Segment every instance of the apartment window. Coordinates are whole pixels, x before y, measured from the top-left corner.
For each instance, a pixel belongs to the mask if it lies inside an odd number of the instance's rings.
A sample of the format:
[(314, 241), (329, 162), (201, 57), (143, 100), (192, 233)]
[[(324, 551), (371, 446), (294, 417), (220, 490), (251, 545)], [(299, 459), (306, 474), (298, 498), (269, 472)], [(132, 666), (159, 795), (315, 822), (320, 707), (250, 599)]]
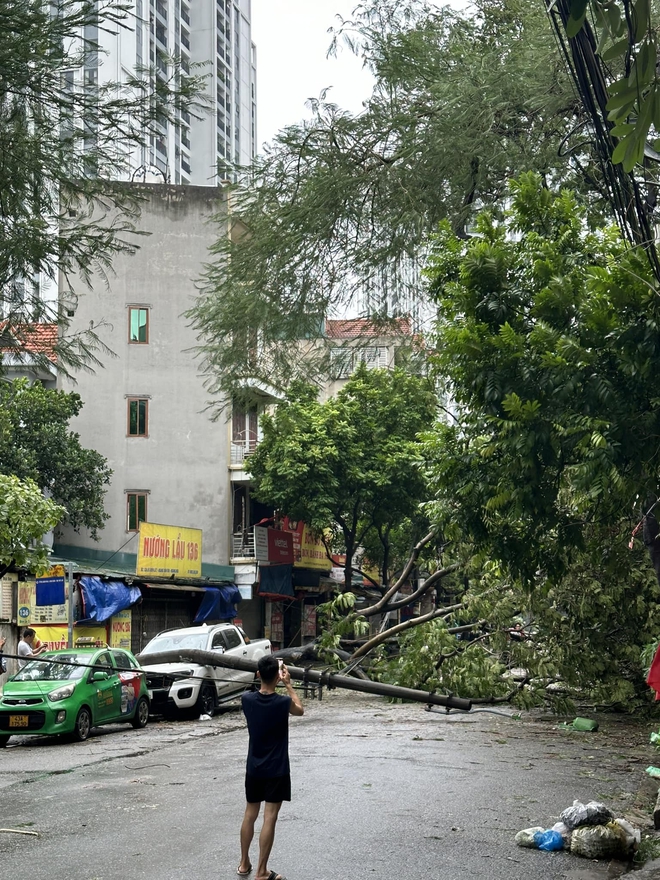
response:
[(330, 350), (330, 363), (331, 375), (333, 379), (348, 378), (352, 373), (354, 368), (353, 363), (353, 352), (350, 348), (340, 347), (335, 347)]
[(143, 437), (148, 437), (148, 399), (136, 398), (128, 399), (128, 436)]
[(127, 531), (138, 531), (140, 523), (147, 521), (147, 492), (127, 492)]
[(357, 350), (355, 354), (355, 359), (356, 365), (361, 362), (365, 363), (368, 369), (387, 368), (388, 364), (388, 352), (386, 347), (375, 347), (369, 346), (362, 349)]
[(258, 437), (258, 412), (256, 406), (251, 407), (247, 410), (238, 406), (234, 406), (232, 413), (232, 442), (243, 445), (250, 449), (254, 449), (256, 445)]
[(129, 343), (146, 344), (149, 342), (149, 308), (129, 307)]
[(157, 21), (156, 26), (156, 38), (163, 46), (167, 47), (167, 38), (166, 29), (164, 25)]

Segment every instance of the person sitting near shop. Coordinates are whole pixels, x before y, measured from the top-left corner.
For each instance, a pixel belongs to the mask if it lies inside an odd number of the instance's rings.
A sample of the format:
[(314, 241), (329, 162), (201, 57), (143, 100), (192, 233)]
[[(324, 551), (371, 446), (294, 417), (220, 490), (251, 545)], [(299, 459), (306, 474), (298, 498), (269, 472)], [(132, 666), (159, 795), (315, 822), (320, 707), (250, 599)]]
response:
[(23, 668), (29, 658), (37, 656), (47, 650), (47, 647), (40, 642), (37, 648), (35, 644), (36, 631), (30, 628), (25, 628), (22, 633), (22, 637), (17, 646), (17, 653), (20, 658), (26, 658), (18, 660), (19, 668)]

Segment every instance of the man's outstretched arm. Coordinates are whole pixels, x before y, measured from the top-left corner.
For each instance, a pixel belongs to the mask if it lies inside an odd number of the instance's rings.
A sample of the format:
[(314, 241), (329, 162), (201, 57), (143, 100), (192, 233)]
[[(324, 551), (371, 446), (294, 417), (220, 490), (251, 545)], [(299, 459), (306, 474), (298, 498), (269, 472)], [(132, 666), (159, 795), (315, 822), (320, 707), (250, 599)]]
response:
[(290, 710), (290, 714), (296, 716), (300, 716), (304, 715), (304, 708), (298, 696), (291, 683), (290, 674), (286, 666), (283, 663), (280, 672), (280, 681), (284, 684), (288, 694), (291, 699)]

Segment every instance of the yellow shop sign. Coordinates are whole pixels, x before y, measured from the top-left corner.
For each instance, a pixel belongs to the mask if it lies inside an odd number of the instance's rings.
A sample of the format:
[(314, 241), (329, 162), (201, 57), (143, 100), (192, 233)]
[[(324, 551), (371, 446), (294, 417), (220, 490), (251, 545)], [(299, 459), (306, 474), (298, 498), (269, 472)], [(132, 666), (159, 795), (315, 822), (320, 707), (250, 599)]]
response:
[(142, 522), (139, 529), (139, 543), (136, 572), (137, 576), (150, 577), (148, 576), (167, 577), (172, 575), (188, 578), (200, 578), (202, 561), (202, 530)]

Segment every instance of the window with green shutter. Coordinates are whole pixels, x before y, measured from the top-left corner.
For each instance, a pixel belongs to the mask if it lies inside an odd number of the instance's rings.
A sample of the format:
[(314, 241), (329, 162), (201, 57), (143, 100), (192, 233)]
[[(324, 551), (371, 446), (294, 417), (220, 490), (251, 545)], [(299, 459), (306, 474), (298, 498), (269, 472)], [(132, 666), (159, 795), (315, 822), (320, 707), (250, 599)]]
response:
[(128, 398), (128, 423), (127, 432), (128, 436), (141, 437), (148, 437), (148, 399), (138, 398)]
[(148, 344), (149, 340), (149, 309), (142, 307), (129, 307), (129, 343), (138, 344)]
[(138, 531), (140, 523), (147, 521), (147, 493), (143, 492), (137, 492), (133, 493), (127, 493), (127, 531)]

